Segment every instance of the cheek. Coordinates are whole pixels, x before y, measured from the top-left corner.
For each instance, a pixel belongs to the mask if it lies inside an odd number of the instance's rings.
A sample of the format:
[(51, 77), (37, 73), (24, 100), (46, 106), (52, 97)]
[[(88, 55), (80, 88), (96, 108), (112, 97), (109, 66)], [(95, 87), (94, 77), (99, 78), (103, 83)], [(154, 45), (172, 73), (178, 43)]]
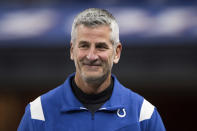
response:
[(112, 53), (104, 53), (100, 55), (100, 58), (103, 59), (101, 60), (106, 62), (109, 63), (111, 62), (113, 58)]
[(85, 56), (85, 52), (78, 50), (76, 50), (75, 53), (75, 58), (78, 60), (80, 60), (84, 58)]

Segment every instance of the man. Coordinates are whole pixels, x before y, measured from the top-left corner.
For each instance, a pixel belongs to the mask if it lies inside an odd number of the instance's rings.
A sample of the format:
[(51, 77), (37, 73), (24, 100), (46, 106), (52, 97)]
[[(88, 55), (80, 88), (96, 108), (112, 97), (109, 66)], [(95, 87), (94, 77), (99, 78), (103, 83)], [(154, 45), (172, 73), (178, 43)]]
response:
[(92, 8), (84, 11), (75, 17), (72, 27), (71, 38), (70, 58), (75, 62), (76, 72), (68, 77), (64, 84), (41, 96), (29, 104), (19, 126), (18, 131), (165, 131), (165, 129), (159, 114), (154, 106), (142, 97), (121, 85), (115, 76), (111, 74), (113, 63), (118, 63), (121, 54), (122, 46), (119, 40), (119, 27), (113, 16), (108, 11), (94, 8)]

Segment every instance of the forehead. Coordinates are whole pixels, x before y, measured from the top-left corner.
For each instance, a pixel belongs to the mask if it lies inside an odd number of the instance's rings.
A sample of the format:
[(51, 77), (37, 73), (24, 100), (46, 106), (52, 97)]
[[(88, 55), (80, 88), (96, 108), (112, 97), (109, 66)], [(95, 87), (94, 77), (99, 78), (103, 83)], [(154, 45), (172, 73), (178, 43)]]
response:
[(79, 25), (77, 28), (76, 33), (77, 33), (76, 37), (77, 35), (77, 41), (82, 41), (80, 40), (84, 41), (88, 40), (92, 41), (97, 40), (97, 41), (99, 40), (110, 41), (111, 31), (110, 27), (106, 25), (95, 26), (93, 27), (88, 27), (84, 25)]

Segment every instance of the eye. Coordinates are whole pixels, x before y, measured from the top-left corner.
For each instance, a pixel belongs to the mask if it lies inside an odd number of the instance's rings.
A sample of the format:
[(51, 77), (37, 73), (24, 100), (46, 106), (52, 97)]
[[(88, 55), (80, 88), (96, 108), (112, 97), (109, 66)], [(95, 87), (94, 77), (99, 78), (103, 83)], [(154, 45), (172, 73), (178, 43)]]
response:
[(100, 50), (105, 50), (109, 48), (107, 44), (105, 43), (100, 43), (96, 45), (96, 48)]
[(89, 43), (84, 41), (83, 41), (79, 43), (78, 47), (81, 48), (89, 48)]
[(89, 47), (87, 44), (83, 44), (79, 46), (81, 48), (85, 48)]

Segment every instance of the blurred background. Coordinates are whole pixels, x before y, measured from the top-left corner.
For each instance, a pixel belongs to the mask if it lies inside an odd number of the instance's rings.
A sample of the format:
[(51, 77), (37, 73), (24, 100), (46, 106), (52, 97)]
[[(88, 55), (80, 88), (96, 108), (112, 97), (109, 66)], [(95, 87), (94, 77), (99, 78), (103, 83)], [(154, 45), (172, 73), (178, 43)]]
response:
[(20, 121), (25, 110), (25, 106), (40, 95), (62, 84), (69, 74), (75, 71), (74, 64), (69, 57), (69, 48), (71, 25), (75, 15), (86, 8), (95, 7), (107, 9), (116, 17), (120, 27), (120, 39), (123, 45), (123, 49), (119, 65), (114, 65), (113, 73), (116, 74), (120, 82), (127, 87), (143, 96), (154, 105), (157, 107), (162, 117), (167, 130), (170, 131), (192, 131), (196, 129), (197, 80), (197, 0), (191, 0), (117, 0), (74, 0), (70, 1), (62, 0), (0, 0), (0, 131), (16, 131)]

